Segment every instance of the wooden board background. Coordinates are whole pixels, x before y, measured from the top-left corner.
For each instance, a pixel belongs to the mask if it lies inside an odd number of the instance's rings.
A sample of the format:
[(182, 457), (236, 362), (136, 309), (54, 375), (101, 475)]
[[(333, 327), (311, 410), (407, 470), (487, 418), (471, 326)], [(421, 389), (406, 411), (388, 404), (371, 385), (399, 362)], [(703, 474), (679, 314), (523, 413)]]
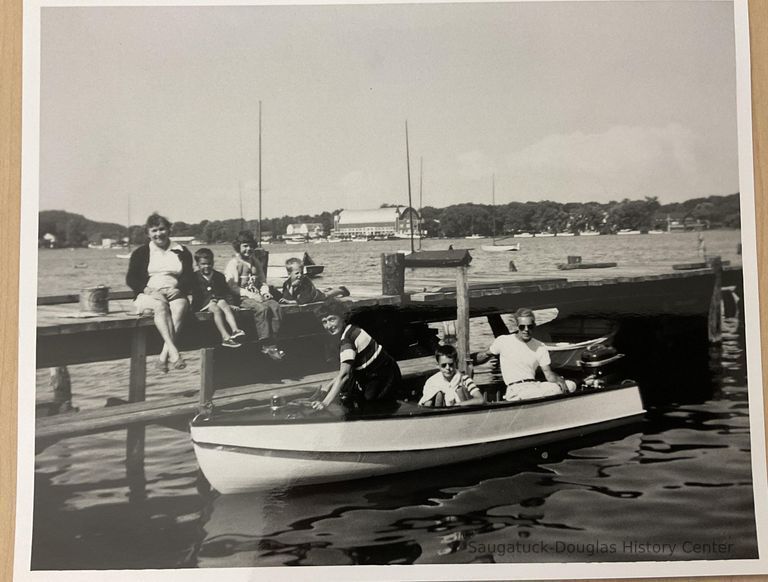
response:
[[(22, 0), (0, 0), (0, 131), (0, 247), (3, 257), (0, 278), (0, 376), (3, 380), (0, 390), (0, 581), (12, 580), (13, 562), (16, 465), (17, 359), (19, 224), (21, 117)], [(750, 24), (753, 108), (753, 125), (758, 254), (761, 267), (759, 274), (763, 375), (764, 398), (768, 403), (768, 393), (765, 389), (768, 377), (768, 270), (768, 251), (765, 246), (768, 239), (768, 113), (768, 0), (749, 0)], [(728, 580), (768, 580), (768, 576), (754, 577), (733, 577)]]

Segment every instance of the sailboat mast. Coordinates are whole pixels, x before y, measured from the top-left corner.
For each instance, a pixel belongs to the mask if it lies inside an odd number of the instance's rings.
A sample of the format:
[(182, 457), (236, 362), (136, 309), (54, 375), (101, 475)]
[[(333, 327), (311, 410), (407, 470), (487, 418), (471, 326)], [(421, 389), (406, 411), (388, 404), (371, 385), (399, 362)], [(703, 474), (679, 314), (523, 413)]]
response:
[(492, 237), (494, 241), (496, 237), (495, 222), (495, 174), (492, 174), (492, 214), (491, 219), (492, 233)]
[(410, 240), (411, 252), (414, 252), (414, 238), (413, 234), (412, 205), (411, 180), (410, 171), (409, 145), (408, 136), (408, 125), (406, 120), (405, 124), (406, 146), (407, 169), (408, 187), (409, 214), (410, 236)]
[(423, 177), (423, 157), (420, 157), (420, 168), (419, 191), (419, 219), (418, 224), (419, 246), (420, 251), (422, 247), (422, 215), (423, 203), (422, 199)]
[(258, 212), (257, 235), (257, 246), (261, 247), (262, 229), (262, 103), (259, 99), (259, 122), (258, 145)]
[(238, 181), (239, 193), (239, 197), (240, 219), (240, 230), (244, 230), (245, 226), (244, 216), (243, 211), (242, 186), (242, 181)]

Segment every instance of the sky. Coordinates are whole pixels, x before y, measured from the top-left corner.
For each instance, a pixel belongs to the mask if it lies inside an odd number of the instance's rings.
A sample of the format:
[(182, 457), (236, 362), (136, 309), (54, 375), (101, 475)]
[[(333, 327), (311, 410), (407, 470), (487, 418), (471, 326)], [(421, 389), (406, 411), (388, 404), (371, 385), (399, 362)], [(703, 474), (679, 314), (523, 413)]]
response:
[(413, 203), (441, 207), (462, 202), (491, 203), (491, 179), (495, 175), (497, 203), (534, 200), (598, 202), (656, 195), (662, 203), (738, 192), (734, 30), (732, 2), (703, 0), (678, 2), (519, 2), (438, 4), (137, 7), (47, 7), (42, 10), (40, 90), (40, 209), (65, 209), (95, 220), (140, 224), (152, 210), (186, 222), (240, 217), (241, 194), (245, 219), (258, 217), (259, 100), (262, 104), (262, 197), (264, 218), (409, 202), (405, 130), (408, 126)]

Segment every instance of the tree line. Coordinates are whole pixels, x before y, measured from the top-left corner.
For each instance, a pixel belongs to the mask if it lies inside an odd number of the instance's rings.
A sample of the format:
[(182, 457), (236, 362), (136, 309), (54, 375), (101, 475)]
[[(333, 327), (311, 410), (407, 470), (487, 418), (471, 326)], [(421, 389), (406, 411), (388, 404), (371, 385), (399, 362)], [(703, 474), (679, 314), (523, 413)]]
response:
[[(608, 202), (562, 203), (552, 201), (512, 202), (495, 206), (482, 204), (464, 203), (441, 208), (427, 206), (422, 209), (422, 227), (428, 236), (462, 237), (474, 234), (486, 236), (502, 236), (520, 233), (549, 233), (594, 231), (606, 234), (627, 229), (645, 231), (654, 229), (665, 230), (669, 221), (706, 228), (740, 228), (740, 210), (739, 197), (738, 193), (724, 196), (712, 196), (661, 205), (656, 197), (647, 197), (641, 200), (626, 199)], [(104, 237), (120, 241), (127, 237), (133, 245), (145, 243), (146, 237), (142, 225), (123, 226), (118, 224), (92, 221), (81, 215), (57, 210), (48, 210), (39, 213), (39, 238), (41, 246), (78, 247), (100, 242)], [(227, 219), (192, 223), (178, 221), (173, 224), (173, 234), (177, 236), (191, 236), (207, 244), (231, 241), (241, 229), (258, 232), (258, 220)], [(288, 225), (294, 223), (321, 223), (326, 233), (330, 233), (334, 224), (334, 217), (340, 210), (312, 215), (286, 216), (262, 219), (261, 224), (262, 237), (276, 238), (284, 234)], [(50, 245), (51, 234), (56, 242)]]

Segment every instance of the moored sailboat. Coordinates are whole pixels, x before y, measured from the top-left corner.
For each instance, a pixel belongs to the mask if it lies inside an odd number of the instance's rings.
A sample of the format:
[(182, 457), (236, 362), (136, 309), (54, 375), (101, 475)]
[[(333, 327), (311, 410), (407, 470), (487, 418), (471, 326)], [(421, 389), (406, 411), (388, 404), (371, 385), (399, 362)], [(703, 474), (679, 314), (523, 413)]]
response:
[[(490, 245), (481, 245), (481, 249), (487, 252), (504, 252), (519, 251), (520, 247), (520, 243), (498, 244), (496, 240), (495, 225), (495, 217), (492, 215), (491, 222), (493, 243)], [(492, 204), (495, 212), (496, 205), (495, 202), (495, 174), (492, 177)]]

